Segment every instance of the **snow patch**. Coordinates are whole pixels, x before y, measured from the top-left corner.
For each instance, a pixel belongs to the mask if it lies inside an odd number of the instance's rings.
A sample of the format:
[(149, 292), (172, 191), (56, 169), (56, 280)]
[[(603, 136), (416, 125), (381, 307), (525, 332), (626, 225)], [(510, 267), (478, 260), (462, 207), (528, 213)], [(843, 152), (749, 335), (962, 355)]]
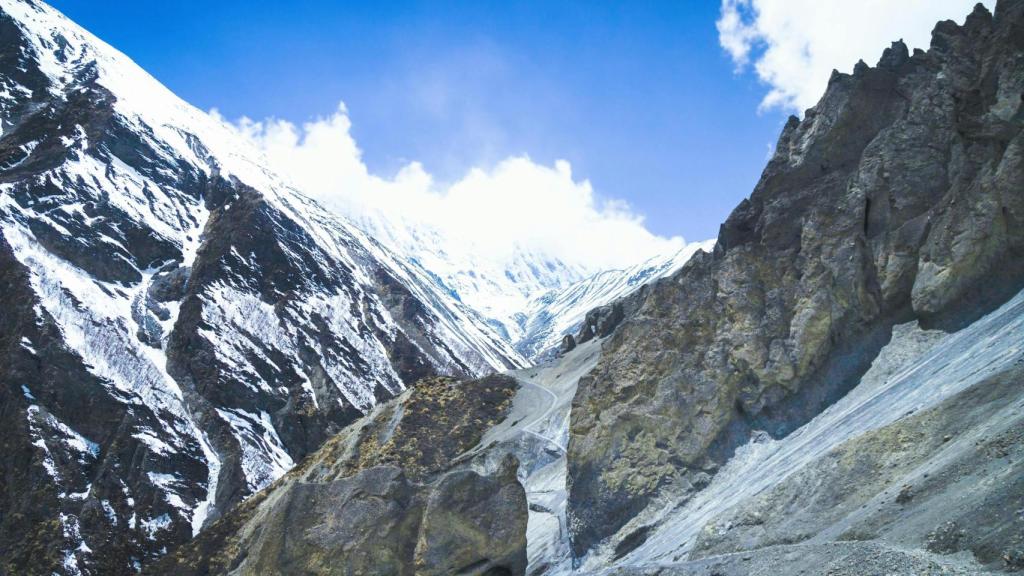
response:
[(267, 412), (256, 414), (239, 409), (223, 409), (217, 408), (217, 412), (232, 428), (241, 445), (242, 451), (242, 459), (241, 466), (250, 490), (255, 493), (282, 476), (294, 466), (294, 462), (286, 451)]

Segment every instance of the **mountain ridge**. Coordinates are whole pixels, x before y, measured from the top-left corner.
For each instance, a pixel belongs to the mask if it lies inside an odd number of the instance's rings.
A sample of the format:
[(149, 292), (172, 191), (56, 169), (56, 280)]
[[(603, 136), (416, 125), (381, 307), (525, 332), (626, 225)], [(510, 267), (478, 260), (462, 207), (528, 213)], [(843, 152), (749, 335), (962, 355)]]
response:
[[(196, 533), (204, 523), (271, 482), (337, 430), (422, 377), (437, 374), (473, 376), (526, 363), (473, 312), (441, 292), (424, 269), (396, 257), (369, 236), (290, 189), (262, 166), (260, 156), (221, 124), (177, 99), (128, 59), (41, 3), (9, 1), (1, 4), (0, 91), (0, 218), (7, 265), (28, 275), (12, 276), (12, 292), (25, 295), (0, 317), (8, 333), (4, 395), (10, 462), (5, 468), (7, 494), (37, 485), (40, 505), (19, 516), (5, 516), (0, 532), (6, 562), (37, 555), (40, 566), (61, 566), (70, 574), (80, 570), (127, 571)], [(35, 316), (43, 332), (20, 321), (22, 313)]]
[(715, 251), (695, 257), (674, 276), (630, 297), (632, 312), (617, 325), (596, 368), (581, 380), (573, 405), (569, 449), (569, 515), (575, 555), (580, 558), (614, 540), (628, 553), (650, 534), (635, 521), (667, 494), (680, 499), (699, 494), (737, 449), (759, 433), (782, 439), (850, 392), (891, 337), (894, 325), (918, 320), (924, 328), (959, 329), (1004, 303), (1024, 286), (1022, 210), (1022, 146), (1024, 2), (1000, 0), (993, 15), (980, 3), (961, 25), (948, 20), (935, 26), (930, 50), (910, 52), (902, 42), (893, 42), (874, 68), (859, 62), (851, 74), (834, 73), (820, 102), (801, 118), (791, 117), (757, 186), (722, 225)]

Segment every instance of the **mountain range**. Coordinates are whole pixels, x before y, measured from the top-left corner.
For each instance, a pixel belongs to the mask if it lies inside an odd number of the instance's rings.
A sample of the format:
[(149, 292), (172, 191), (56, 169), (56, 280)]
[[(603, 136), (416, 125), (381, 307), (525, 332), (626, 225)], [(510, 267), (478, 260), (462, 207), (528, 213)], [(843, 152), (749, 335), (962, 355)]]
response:
[[(513, 268), (480, 275), (443, 253), (411, 254), (378, 227), (362, 226), (319, 206), (266, 167), (265, 159), (228, 124), (181, 101), (129, 59), (43, 3), (18, 0), (0, 4), (0, 223), (4, 281), (10, 293), (4, 324), (5, 494), (21, 492), (27, 499), (11, 503), (0, 527), (0, 546), (11, 559), (32, 557), (46, 541), (45, 562), (73, 573), (87, 567), (104, 572), (140, 566), (197, 533), (203, 525), (274, 481), (336, 432), (422, 378), (438, 375), (472, 377), (526, 365), (557, 347), (561, 336), (581, 321), (588, 305), (609, 301), (682, 263), (675, 253), (633, 269), (586, 278), (580, 270), (524, 253)], [(530, 301), (535, 298), (556, 302), (557, 310)], [(600, 292), (583, 300), (563, 293)], [(514, 310), (497, 298), (512, 293)]]
[(994, 574), (1024, 572), (1024, 83), (1024, 0), (999, 0), (994, 13), (979, 4), (963, 23), (939, 22), (926, 52), (895, 41), (872, 67), (862, 61), (849, 74), (834, 72), (818, 105), (787, 122), (757, 185), (722, 224), (718, 237), (617, 270), (596, 271), (525, 249), (501, 266), (453, 253), (433, 232), (375, 214), (343, 216), (323, 207), (268, 168), (265, 158), (234, 127), (181, 101), (124, 56), (40, 1), (0, 0), (0, 283), (6, 295), (0, 321), (0, 572), (14, 574), (239, 574), (557, 575), (561, 574), (758, 575)]

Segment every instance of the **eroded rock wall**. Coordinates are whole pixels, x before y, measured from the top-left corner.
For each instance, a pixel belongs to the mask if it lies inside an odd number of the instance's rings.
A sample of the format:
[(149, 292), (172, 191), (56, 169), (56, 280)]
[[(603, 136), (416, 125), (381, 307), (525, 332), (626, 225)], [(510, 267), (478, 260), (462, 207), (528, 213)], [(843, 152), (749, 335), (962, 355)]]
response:
[(810, 419), (852, 386), (887, 339), (894, 322), (918, 319), (928, 326), (951, 328), (970, 322), (1017, 291), (1024, 282), (1024, 85), (1024, 1), (1002, 0), (993, 15), (979, 5), (962, 26), (944, 21), (935, 28), (930, 51), (911, 54), (899, 41), (888, 48), (875, 68), (859, 63), (852, 74), (834, 73), (823, 99), (801, 119), (791, 117), (753, 194), (739, 205), (723, 225), (713, 255), (697, 255), (679, 273), (642, 291), (605, 345), (600, 365), (581, 381), (573, 404), (569, 450), (569, 512), (574, 551), (579, 557), (624, 525), (665, 490), (682, 499), (703, 487), (736, 447), (758, 429), (780, 437)]

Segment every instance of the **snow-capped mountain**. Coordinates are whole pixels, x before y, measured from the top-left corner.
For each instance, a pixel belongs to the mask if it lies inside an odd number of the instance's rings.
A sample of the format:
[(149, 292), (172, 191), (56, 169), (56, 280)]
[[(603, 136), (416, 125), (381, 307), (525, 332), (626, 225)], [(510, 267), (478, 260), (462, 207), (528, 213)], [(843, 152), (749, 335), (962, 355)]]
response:
[(656, 256), (626, 269), (602, 271), (559, 290), (552, 290), (534, 299), (522, 314), (521, 335), (514, 342), (517, 351), (535, 362), (549, 357), (556, 352), (564, 336), (576, 334), (583, 322), (587, 312), (625, 297), (649, 282), (670, 275), (679, 269), (699, 250), (710, 252), (714, 246), (714, 239), (702, 242), (688, 244), (677, 252), (663, 256)]
[(547, 359), (556, 352), (564, 335), (576, 332), (588, 311), (626, 296), (647, 283), (675, 272), (698, 250), (711, 251), (715, 240), (685, 244), (680, 248), (654, 256), (626, 268), (601, 270), (576, 263), (571, 264), (543, 252), (515, 247), (510, 258), (500, 261), (480, 255), (446, 233), (424, 224), (369, 209), (350, 216), (354, 224), (405, 256), (410, 261), (429, 271), (432, 278), (452, 297), (472, 309), (523, 357), (533, 363)]
[(465, 239), (456, 238), (423, 222), (414, 221), (373, 209), (365, 209), (350, 215), (354, 224), (430, 272), (435, 281), (446, 289), (451, 296), (478, 313), (505, 340), (515, 345), (526, 335), (525, 326), (532, 303), (539, 295), (562, 290), (589, 277), (596, 272), (583, 265), (573, 264), (540, 252), (516, 247), (507, 260), (500, 261), (475, 253)]
[(335, 431), (417, 379), (430, 374), (479, 375), (527, 363), (476, 311), (452, 296), (421, 263), (398, 257), (364, 232), (310, 201), (266, 169), (260, 155), (226, 125), (180, 100), (124, 56), (44, 4), (30, 1), (0, 1), (0, 271), (9, 299), (0, 315), (3, 382), (4, 494), (19, 494), (0, 524), (0, 547), (7, 558), (36, 554), (40, 566), (60, 565), (63, 571), (124, 572), (193, 535), (207, 520), (273, 481)]

